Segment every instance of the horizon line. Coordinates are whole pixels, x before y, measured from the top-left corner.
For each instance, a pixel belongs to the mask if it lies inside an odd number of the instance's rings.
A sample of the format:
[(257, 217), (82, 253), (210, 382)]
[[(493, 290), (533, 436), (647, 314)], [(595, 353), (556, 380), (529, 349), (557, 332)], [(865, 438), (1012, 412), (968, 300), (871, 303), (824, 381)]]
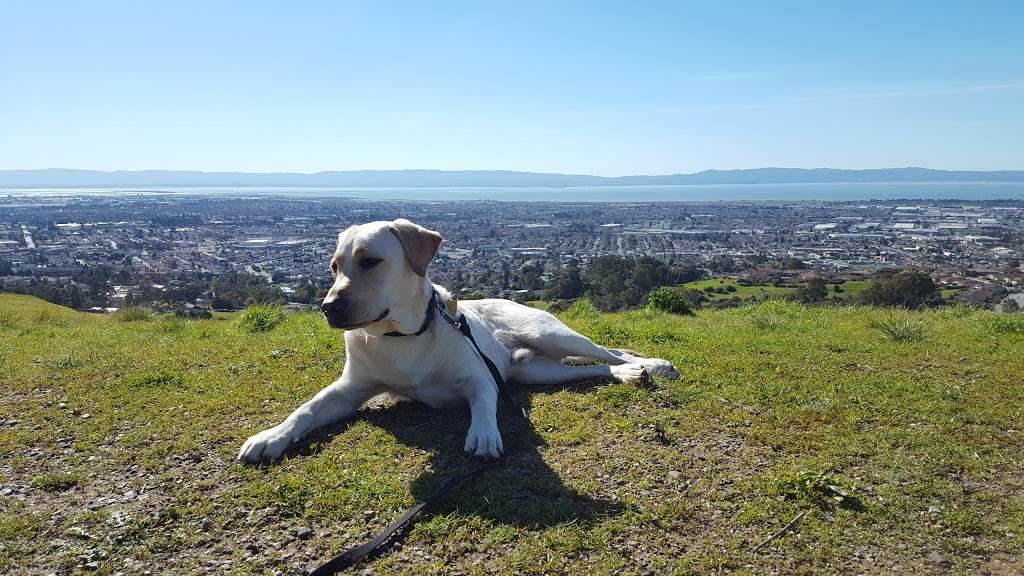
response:
[(506, 169), (385, 168), (365, 169), (330, 169), (311, 171), (287, 170), (275, 170), (263, 171), (223, 169), (198, 169), (144, 168), (122, 169), (69, 168), (61, 167), (35, 168), (0, 168), (0, 173), (23, 172), (88, 172), (109, 174), (150, 172), (155, 173), (237, 174), (258, 175), (290, 175), (311, 176), (341, 173), (398, 173), (407, 172), (458, 173), (496, 173), (613, 179), (648, 177), (692, 176), (709, 173), (762, 171), (767, 170), (866, 172), (879, 171), (916, 170), (933, 172), (956, 173), (993, 173), (1024, 172), (1024, 168), (971, 169), (936, 168), (908, 165), (865, 168), (843, 168), (824, 166), (803, 167), (785, 166), (761, 166), (750, 168), (707, 168), (691, 172), (649, 173), (636, 173), (616, 175), (605, 175), (586, 173), (558, 172)]

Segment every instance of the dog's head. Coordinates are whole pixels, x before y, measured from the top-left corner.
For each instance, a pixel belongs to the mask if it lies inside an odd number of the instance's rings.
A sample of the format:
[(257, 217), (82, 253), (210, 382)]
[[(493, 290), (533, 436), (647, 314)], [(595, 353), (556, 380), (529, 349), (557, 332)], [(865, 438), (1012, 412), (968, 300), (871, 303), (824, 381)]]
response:
[(330, 264), (335, 281), (320, 306), (331, 327), (347, 329), (364, 327), (387, 319), (393, 310), (399, 310), (417, 300), (418, 293), (422, 291), (427, 266), (435, 255), (442, 241), (440, 234), (404, 219), (400, 219), (390, 222), (376, 222), (350, 227), (339, 234), (337, 247)]

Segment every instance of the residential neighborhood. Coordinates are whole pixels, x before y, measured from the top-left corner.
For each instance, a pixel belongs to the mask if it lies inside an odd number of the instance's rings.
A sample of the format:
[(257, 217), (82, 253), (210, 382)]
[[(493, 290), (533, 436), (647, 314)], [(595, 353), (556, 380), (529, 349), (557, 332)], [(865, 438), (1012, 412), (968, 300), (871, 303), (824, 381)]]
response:
[(580, 203), (468, 201), (430, 202), (289, 196), (209, 195), (147, 193), (89, 196), (69, 194), (49, 196), (0, 195), (0, 290), (36, 294), (72, 307), (105, 311), (135, 304), (227, 309), (243, 306), (256, 290), (280, 295), (297, 307), (313, 304), (331, 280), (327, 265), (339, 232), (352, 224), (404, 217), (441, 232), (445, 240), (429, 271), (432, 279), (465, 297), (506, 297), (521, 300), (538, 300), (560, 270), (572, 265), (584, 270), (596, 256), (652, 257), (668, 265), (698, 269), (702, 277), (734, 277), (755, 283), (796, 283), (816, 275), (831, 281), (862, 280), (887, 271), (911, 269), (927, 272), (952, 301), (1010, 310), (1024, 288), (1021, 255), (1024, 250), (1024, 201), (870, 201), (846, 202)]

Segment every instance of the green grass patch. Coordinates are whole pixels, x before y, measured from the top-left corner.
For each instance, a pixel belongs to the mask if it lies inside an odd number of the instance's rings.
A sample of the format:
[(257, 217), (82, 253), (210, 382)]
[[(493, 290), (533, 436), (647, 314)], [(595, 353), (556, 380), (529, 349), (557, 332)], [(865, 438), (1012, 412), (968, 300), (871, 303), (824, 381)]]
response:
[(817, 507), (826, 509), (835, 508), (845, 508), (855, 510), (863, 510), (865, 506), (863, 500), (851, 489), (844, 487), (844, 481), (831, 473), (808, 471), (804, 470), (781, 479), (778, 484), (781, 491), (786, 497), (806, 501)]
[(53, 472), (39, 475), (33, 478), (31, 482), (32, 487), (47, 491), (63, 491), (85, 484), (85, 478), (81, 474), (65, 472)]
[(240, 325), (248, 332), (254, 334), (268, 332), (280, 325), (288, 317), (282, 308), (272, 305), (255, 305), (248, 307), (244, 310), (239, 318)]
[(790, 287), (782, 287), (769, 284), (747, 285), (740, 284), (736, 278), (727, 277), (725, 278), (713, 278), (690, 282), (682, 285), (685, 288), (690, 288), (701, 292), (705, 298), (712, 302), (736, 298), (743, 300), (754, 298), (761, 300), (795, 294), (797, 289)]
[(131, 322), (146, 321), (152, 318), (152, 315), (150, 311), (141, 307), (127, 307), (125, 308), (121, 308), (112, 315), (115, 320), (123, 322)]
[(1024, 334), (1024, 314), (1018, 313), (1016, 314), (1006, 314), (993, 317), (991, 321), (991, 327), (994, 332), (1005, 334)]
[(151, 389), (166, 389), (183, 388), (185, 385), (185, 377), (181, 373), (172, 371), (159, 371), (161, 372), (137, 375), (129, 378), (124, 381), (124, 387), (130, 390)]
[(899, 314), (894, 313), (880, 320), (874, 322), (873, 325), (878, 331), (894, 342), (917, 342), (925, 339), (926, 329), (925, 324), (921, 321), (907, 315)]

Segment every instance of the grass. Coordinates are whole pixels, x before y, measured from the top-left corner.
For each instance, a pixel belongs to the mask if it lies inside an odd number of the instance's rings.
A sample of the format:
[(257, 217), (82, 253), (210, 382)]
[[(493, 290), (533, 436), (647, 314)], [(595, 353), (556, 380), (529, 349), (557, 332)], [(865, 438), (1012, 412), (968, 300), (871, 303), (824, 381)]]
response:
[(31, 482), (31, 486), (45, 491), (64, 491), (84, 484), (85, 480), (80, 474), (64, 472), (51, 472), (34, 477)]
[(149, 310), (141, 307), (127, 307), (120, 309), (111, 316), (116, 320), (123, 322), (133, 322), (149, 320), (152, 316)]
[[(698, 290), (711, 302), (730, 299), (737, 297), (742, 300), (754, 297), (761, 299), (795, 294), (797, 289), (788, 287), (778, 287), (770, 284), (746, 286), (738, 283), (736, 278), (728, 277), (724, 278), (713, 278), (690, 282), (682, 285), (683, 287)], [(713, 292), (705, 292), (705, 288), (726, 288), (725, 293)], [(733, 287), (736, 291), (728, 291), (729, 287)]]
[(916, 342), (924, 339), (926, 331), (925, 326), (923, 322), (905, 314), (899, 314), (893, 313), (881, 320), (873, 322), (873, 326), (894, 342)]
[[(743, 300), (754, 298), (762, 300), (774, 297), (791, 296), (797, 294), (797, 288), (792, 286), (776, 286), (771, 284), (751, 285), (741, 285), (735, 277), (720, 277), (707, 279), (686, 283), (684, 287), (699, 290), (711, 302), (737, 297)], [(827, 285), (829, 297), (844, 299), (853, 299), (870, 286), (871, 280), (848, 280), (840, 284), (831, 283)], [(709, 287), (714, 288), (724, 288), (728, 290), (724, 293), (715, 292), (709, 293), (704, 290)], [(835, 286), (841, 286), (841, 292), (835, 292)], [(728, 291), (729, 286), (735, 287), (735, 291)]]
[[(1024, 546), (1024, 386), (1024, 318), (961, 308), (911, 312), (899, 317), (926, 327), (926, 338), (897, 341), (879, 330), (891, 313), (863, 307), (809, 307), (774, 301), (730, 310), (702, 310), (690, 318), (642, 310), (603, 315), (582, 301), (561, 315), (572, 327), (602, 343), (669, 359), (685, 373), (679, 381), (656, 380), (651, 387), (597, 383), (517, 389), (513, 395), (532, 410), (530, 429), (501, 413), (508, 463), (454, 492), (410, 531), (402, 545), (372, 562), (376, 574), (707, 574), (938, 573), (934, 552), (950, 563), (951, 574), (1020, 573)], [(409, 404), (364, 410), (354, 421), (316, 435), (275, 464), (247, 468), (232, 461), (240, 443), (249, 435), (276, 423), (338, 375), (345, 360), (342, 332), (329, 330), (318, 315), (265, 312), (274, 326), (253, 332), (241, 313), (208, 320), (153, 319), (128, 322), (69, 311), (24, 296), (0, 295), (0, 478), (0, 573), (140, 573), (155, 566), (172, 574), (269, 574), (306, 568), (378, 531), (453, 474), (475, 464), (460, 454), (468, 419), (464, 409), (432, 410)], [(802, 512), (806, 515), (791, 531), (754, 550)], [(311, 528), (310, 538), (296, 538), (298, 528)]]
[(239, 318), (240, 323), (244, 329), (251, 333), (260, 333), (272, 330), (285, 320), (286, 316), (285, 311), (278, 306), (263, 304), (246, 307)]

